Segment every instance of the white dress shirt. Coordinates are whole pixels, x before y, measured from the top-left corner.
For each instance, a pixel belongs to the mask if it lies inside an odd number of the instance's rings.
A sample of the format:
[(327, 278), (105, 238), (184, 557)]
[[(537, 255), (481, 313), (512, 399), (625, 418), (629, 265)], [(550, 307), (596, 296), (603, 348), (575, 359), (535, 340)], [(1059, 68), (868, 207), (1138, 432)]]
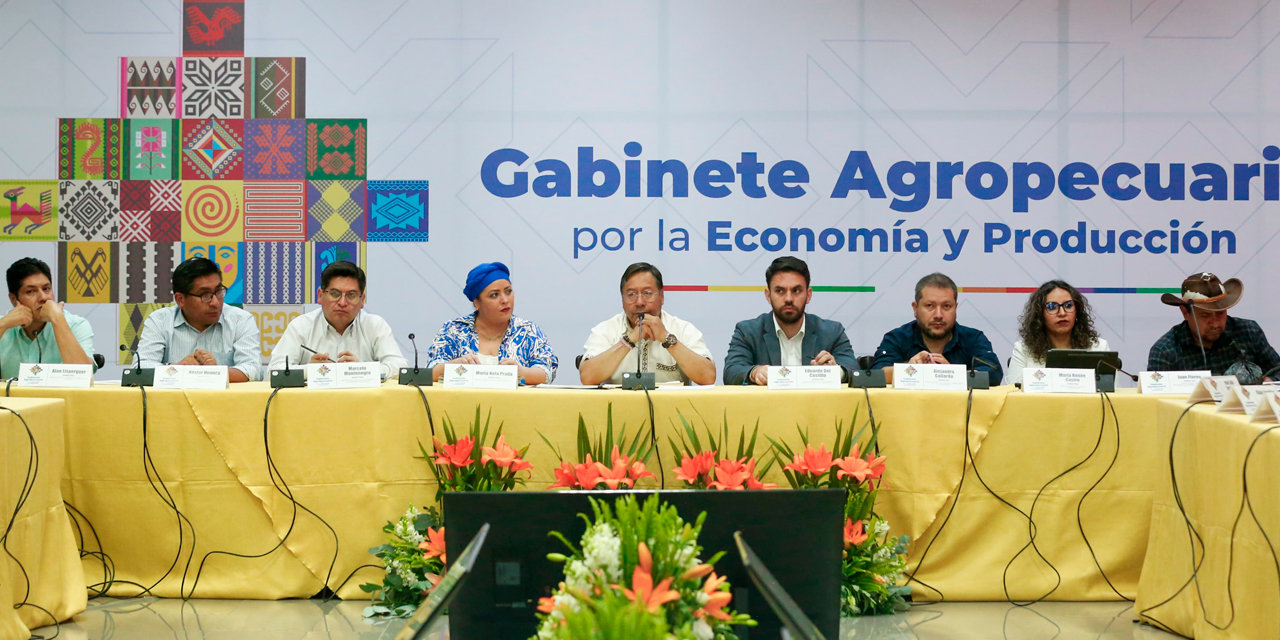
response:
[(805, 321), (803, 317), (800, 329), (792, 338), (788, 338), (778, 322), (776, 315), (773, 316), (776, 333), (780, 346), (781, 366), (800, 366), (809, 364), (802, 362), (802, 351), (805, 332)]
[(258, 381), (263, 379), (260, 333), (253, 314), (231, 305), (224, 305), (219, 320), (201, 332), (188, 324), (179, 306), (175, 305), (154, 311), (146, 319), (139, 337), (138, 354), (142, 368), (152, 368), (165, 364), (177, 363), (198, 349), (208, 350), (219, 364), (238, 369), (246, 375), (249, 381)]
[[(1022, 340), (1018, 340), (1014, 345), (1004, 380), (1006, 384), (1022, 383), (1022, 373), (1024, 369), (1045, 368), (1045, 362), (1041, 360), (1034, 360)], [(1094, 351), (1110, 351), (1106, 339), (1098, 338), (1096, 342), (1089, 349)]]
[[(644, 340), (626, 355), (615, 372), (606, 382), (620, 385), (624, 371), (637, 371), (637, 361), (642, 355), (644, 361), (643, 372), (654, 372), (656, 382), (689, 381), (679, 369), (674, 358), (660, 343), (666, 337), (662, 335), (658, 341)], [(593, 327), (584, 347), (583, 360), (599, 355), (612, 347), (630, 328), (626, 313), (621, 313)], [(690, 323), (682, 320), (664, 310), (661, 314), (661, 322), (671, 334), (675, 335), (678, 341), (693, 352), (709, 359), (712, 357), (701, 332)]]
[(340, 353), (346, 351), (352, 353), (358, 362), (379, 362), (382, 366), (382, 379), (386, 378), (408, 364), (387, 323), (382, 317), (361, 311), (343, 333), (339, 333), (324, 317), (322, 309), (317, 309), (300, 316), (289, 323), (284, 333), (273, 350), (268, 368), (272, 370), (284, 369), (286, 355), (291, 366), (309, 362), (313, 354), (301, 348), (304, 344), (320, 353), (326, 354), (336, 362)]

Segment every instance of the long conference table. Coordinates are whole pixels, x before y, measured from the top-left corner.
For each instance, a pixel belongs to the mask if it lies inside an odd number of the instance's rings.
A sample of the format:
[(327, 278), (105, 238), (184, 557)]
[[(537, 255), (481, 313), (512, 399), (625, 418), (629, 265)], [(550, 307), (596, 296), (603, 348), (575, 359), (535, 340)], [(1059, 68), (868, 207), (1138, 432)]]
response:
[[(327, 586), (344, 599), (368, 598), (358, 584), (382, 580), (368, 549), (384, 542), (381, 526), (413, 505), (431, 504), (436, 486), (417, 446), (430, 446), (431, 430), (422, 396), (428, 401), (437, 433), (446, 420), (465, 431), (479, 411), (536, 465), (527, 489), (544, 489), (552, 483), (556, 457), (539, 435), (573, 456), (579, 414), (591, 429), (602, 429), (611, 410), (615, 426), (649, 427), (646, 394), (634, 391), (537, 388), (497, 391), (402, 387), (390, 383), (376, 389), (329, 391), (284, 389), (274, 396), (266, 383), (248, 383), (217, 391), (146, 390), (145, 458), (142, 390), (102, 384), (85, 390), (11, 389), (13, 395), (65, 399), (65, 459), (62, 496), (91, 522), (102, 550), (113, 559), (115, 580), (110, 595), (137, 595), (146, 585), (155, 596), (271, 599), (313, 596)], [(1123, 392), (1101, 395), (1031, 395), (1003, 386), (970, 393), (887, 390), (773, 391), (751, 387), (661, 389), (650, 394), (669, 489), (678, 488), (667, 440), (682, 431), (681, 418), (719, 430), (725, 420), (735, 435), (743, 426), (799, 446), (797, 427), (808, 430), (812, 442), (832, 444), (837, 424), (866, 423), (868, 399), (881, 429), (880, 449), (889, 461), (877, 510), (891, 522), (894, 535), (910, 535), (909, 568), (916, 601), (1120, 600), (1138, 598), (1152, 519), (1152, 505), (1169, 463), (1162, 397)], [(91, 555), (61, 580), (67, 602), (83, 602), (85, 583), (103, 582), (105, 568)], [(170, 494), (182, 518), (159, 495)], [(772, 480), (786, 485), (775, 466)]]

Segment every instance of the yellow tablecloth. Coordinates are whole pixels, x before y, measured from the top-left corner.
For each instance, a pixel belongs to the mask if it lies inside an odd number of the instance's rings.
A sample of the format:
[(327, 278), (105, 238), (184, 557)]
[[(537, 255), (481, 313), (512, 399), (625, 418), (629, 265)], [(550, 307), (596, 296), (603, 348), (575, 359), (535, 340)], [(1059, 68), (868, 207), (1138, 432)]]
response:
[[(377, 389), (318, 392), (284, 389), (272, 403), (269, 437), (272, 459), (295, 497), (336, 529), (339, 547), (333, 572), (334, 536), (315, 516), (295, 509), (270, 481), (263, 438), (263, 412), (271, 389), (259, 383), (236, 385), (225, 391), (148, 391), (150, 453), (162, 479), (196, 532), (195, 554), (186, 524), (179, 552), (178, 519), (147, 481), (142, 460), (141, 390), (100, 386), (90, 390), (43, 391), (68, 400), (68, 479), (63, 493), (94, 522), (120, 578), (155, 586), (158, 595), (189, 594), (202, 561), (197, 597), (278, 598), (311, 596), (326, 583), (334, 589), (357, 567), (374, 560), (366, 550), (382, 542), (381, 524), (399, 516), (410, 502), (419, 505), (433, 500), (434, 488), (426, 464), (416, 456), (418, 440), (429, 444), (430, 431), (416, 390), (390, 385)], [(938, 532), (963, 473), (966, 393), (872, 390), (870, 396), (876, 419), (884, 424), (881, 450), (888, 455), (887, 488), (877, 508), (899, 533), (910, 534), (912, 566)], [(1049, 479), (1084, 459), (1098, 440), (1102, 404), (1098, 396), (1028, 396), (1007, 387), (975, 393), (968, 435), (978, 470), (991, 488), (1024, 511)], [(527, 388), (511, 391), (452, 390), (425, 388), (438, 429), (446, 416), (465, 429), (479, 405), (515, 446), (530, 445), (528, 457), (536, 466), (529, 488), (552, 484), (555, 457), (538, 436), (540, 432), (572, 457), (579, 413), (591, 428), (603, 428), (610, 404), (616, 421), (633, 429), (648, 423), (648, 407), (643, 392)], [(1122, 595), (1134, 596), (1147, 536), (1152, 478), (1159, 453), (1151, 446), (1155, 398), (1120, 394), (1114, 396), (1121, 440), (1119, 459), (1083, 505), (1081, 520), (1107, 576)], [(867, 420), (864, 394), (858, 390), (774, 392), (756, 388), (720, 387), (651, 392), (669, 487), (675, 484), (667, 437), (677, 435), (679, 413), (718, 429), (726, 416), (733, 433), (760, 422), (760, 431), (798, 446), (797, 425), (808, 427), (815, 442), (832, 443), (836, 421)], [(1029, 539), (1026, 520), (989, 495), (966, 463), (966, 479), (955, 511), (931, 548), (919, 578), (942, 591), (948, 600), (1004, 600), (1001, 578), (1006, 565)], [(1049, 596), (1057, 600), (1116, 599), (1084, 545), (1075, 513), (1084, 491), (1102, 476), (1115, 453), (1116, 422), (1109, 417), (1100, 448), (1085, 464), (1048, 487), (1035, 511), (1040, 549), (1063, 576), (1063, 584)], [(1054, 586), (1047, 566), (1027, 552), (1010, 569), (1010, 596), (1036, 598)], [(366, 568), (338, 591), (342, 597), (364, 597), (357, 584), (380, 579), (380, 571)], [(284, 548), (263, 558), (243, 559), (208, 552), (265, 553), (284, 538)], [(111, 594), (135, 594), (138, 588), (120, 585)], [(86, 574), (101, 576), (101, 568), (87, 560)], [(938, 597), (930, 589), (916, 588), (917, 597)]]
[[(1155, 444), (1159, 457), (1149, 542), (1136, 608), (1140, 619), (1193, 638), (1274, 638), (1280, 635), (1280, 590), (1275, 553), (1280, 541), (1280, 484), (1275, 473), (1280, 467), (1280, 428), (1258, 439), (1248, 463), (1248, 486), (1253, 515), (1243, 501), (1243, 468), (1249, 447), (1268, 427), (1249, 423), (1245, 417), (1216, 414), (1213, 405), (1195, 407), (1178, 423), (1186, 408), (1183, 402), (1163, 401), (1158, 408), (1158, 438)], [(1175, 474), (1185, 516), (1175, 500), (1171, 471)], [(1188, 522), (1198, 535), (1193, 560), (1191, 531)], [(1195, 562), (1200, 562), (1197, 585), (1192, 579)], [(1232, 549), (1232, 527), (1237, 529)], [(1261, 531), (1270, 537), (1270, 546)]]
[[(31, 636), (29, 629), (52, 624), (51, 616), (61, 622), (84, 610), (87, 598), (77, 545), (64, 506), (60, 487), (64, 472), (64, 404), (61, 400), (4, 398), (0, 404), (21, 414), (31, 432), (30, 437), (20, 418), (9, 411), (0, 410), (0, 460), (4, 461), (0, 475), (0, 535), (9, 524), (30, 470), (36, 472), (29, 495), (13, 522), (7, 538), (7, 549), (17, 560), (0, 551), (0, 640), (25, 640)], [(32, 456), (31, 436), (35, 439), (38, 468)], [(13, 607), (24, 602), (34, 606)]]

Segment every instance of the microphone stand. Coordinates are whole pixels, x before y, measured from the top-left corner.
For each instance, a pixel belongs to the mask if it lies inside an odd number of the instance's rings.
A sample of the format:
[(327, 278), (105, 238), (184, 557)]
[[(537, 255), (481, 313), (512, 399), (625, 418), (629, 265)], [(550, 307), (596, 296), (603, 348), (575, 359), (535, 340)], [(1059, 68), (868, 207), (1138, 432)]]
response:
[(400, 368), (398, 382), (401, 385), (432, 386), (434, 381), (433, 368), (421, 369), (419, 366), (419, 352), (416, 346), (415, 335), (413, 332), (408, 335), (414, 350), (415, 358), (413, 368), (405, 367)]
[[(641, 366), (641, 349), (644, 343), (643, 336), (643, 328), (641, 328), (640, 339), (637, 340), (635, 349), (637, 357), (637, 368), (636, 373), (624, 372), (622, 380), (621, 388), (628, 390), (634, 390), (638, 389), (647, 390), (652, 390), (656, 389), (656, 372), (643, 372)], [(642, 325), (644, 318), (644, 313), (638, 314), (637, 327)]]
[(142, 369), (140, 358), (137, 351), (123, 344), (119, 346), (120, 352), (128, 352), (132, 354), (133, 359), (135, 366), (124, 370), (122, 376), (121, 385), (127, 387), (137, 387), (152, 386), (154, 382), (154, 368)]
[(305, 386), (306, 376), (305, 377), (306, 369), (290, 369), (289, 356), (285, 355), (285, 368), (282, 370), (274, 370), (270, 372), (270, 386), (273, 388), (297, 388)]
[(973, 356), (971, 359), (970, 368), (967, 375), (969, 389), (990, 389), (990, 374), (986, 371), (979, 371), (975, 369), (977, 362), (993, 368), (998, 371), (1003, 369), (997, 364), (993, 364), (978, 356)]
[(1115, 391), (1115, 377), (1114, 373), (1110, 374), (1101, 373), (1098, 369), (1104, 365), (1128, 377), (1135, 382), (1139, 382), (1139, 377), (1122, 369), (1119, 365), (1114, 364), (1106, 360), (1100, 360), (1095, 366), (1096, 383), (1098, 391), (1110, 393)]

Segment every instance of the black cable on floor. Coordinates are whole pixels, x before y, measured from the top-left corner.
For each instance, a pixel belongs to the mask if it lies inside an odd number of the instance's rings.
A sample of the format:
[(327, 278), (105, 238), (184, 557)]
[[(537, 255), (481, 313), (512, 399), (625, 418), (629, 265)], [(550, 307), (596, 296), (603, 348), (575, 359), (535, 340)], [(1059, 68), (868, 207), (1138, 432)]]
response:
[(325, 587), (329, 584), (339, 552), (339, 542), (337, 533), (326, 521), (313, 511), (295, 499), (290, 488), (278, 469), (271, 454), (269, 439), (269, 412), (273, 400), (281, 388), (273, 389), (267, 400), (263, 419), (263, 440), (268, 472), (273, 485), (278, 492), (289, 500), (292, 506), (292, 511), (290, 525), (277, 544), (267, 551), (259, 554), (244, 554), (217, 550), (206, 553), (199, 566), (190, 592), (181, 594), (184, 600), (193, 597), (206, 562), (211, 556), (220, 555), (249, 559), (265, 557), (282, 547), (295, 527), (299, 508), (309, 513), (322, 523), (333, 534), (335, 541), (334, 555), (324, 581)]
[[(88, 587), (94, 597), (105, 595), (114, 582), (115, 570), (113, 560), (103, 550), (100, 539), (91, 521), (71, 503), (64, 500), (64, 504), (68, 511), (79, 538), (79, 552), (81, 558), (90, 557), (98, 559), (103, 565), (103, 582)], [(86, 549), (87, 543), (84, 537), (83, 529), (80, 524), (79, 520), (83, 520), (93, 537), (97, 551)]]
[(660, 488), (665, 490), (665, 473), (659, 444), (657, 440), (655, 416), (654, 406), (648, 388), (641, 387), (645, 394), (648, 405), (650, 430), (651, 434), (651, 445), (654, 455), (656, 456), (659, 468)]
[(330, 590), (330, 594), (323, 598), (322, 601), (326, 602), (337, 596), (338, 591), (342, 588), (360, 571), (367, 568), (373, 568), (385, 571), (385, 567), (381, 565), (368, 564), (364, 564), (351, 571), (348, 575), (337, 587)]

